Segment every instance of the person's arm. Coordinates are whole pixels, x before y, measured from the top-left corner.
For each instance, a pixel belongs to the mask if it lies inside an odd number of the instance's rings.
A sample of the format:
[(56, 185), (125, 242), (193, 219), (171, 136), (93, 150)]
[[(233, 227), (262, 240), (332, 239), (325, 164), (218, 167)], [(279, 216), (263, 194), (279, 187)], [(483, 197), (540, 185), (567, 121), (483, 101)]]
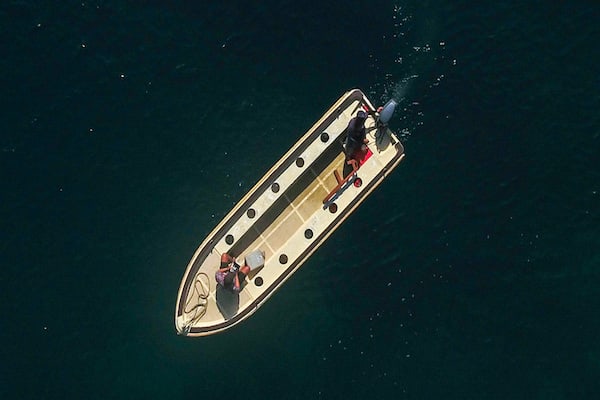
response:
[(361, 133), (362, 141), (364, 144), (368, 143), (368, 140), (367, 135), (366, 128), (363, 127)]
[(232, 263), (235, 264), (236, 260), (236, 259), (232, 257), (231, 260), (231, 261), (228, 265), (224, 267), (219, 269), (220, 272), (228, 272), (230, 270)]

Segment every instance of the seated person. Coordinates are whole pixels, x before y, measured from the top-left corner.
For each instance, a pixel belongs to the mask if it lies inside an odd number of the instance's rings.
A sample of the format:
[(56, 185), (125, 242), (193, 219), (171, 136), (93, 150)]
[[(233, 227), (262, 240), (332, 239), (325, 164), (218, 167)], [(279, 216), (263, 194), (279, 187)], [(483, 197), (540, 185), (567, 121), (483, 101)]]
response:
[(239, 293), (241, 289), (241, 285), (250, 270), (249, 266), (245, 265), (241, 267), (232, 256), (224, 252), (221, 257), (221, 264), (220, 269), (216, 272), (215, 277), (219, 285), (234, 293)]
[(346, 161), (351, 160), (355, 152), (359, 149), (364, 149), (363, 146), (369, 141), (366, 138), (366, 130), (364, 124), (368, 114), (362, 109), (358, 111), (357, 116), (351, 119), (348, 124), (347, 130), (347, 137), (344, 148), (344, 151), (346, 155)]

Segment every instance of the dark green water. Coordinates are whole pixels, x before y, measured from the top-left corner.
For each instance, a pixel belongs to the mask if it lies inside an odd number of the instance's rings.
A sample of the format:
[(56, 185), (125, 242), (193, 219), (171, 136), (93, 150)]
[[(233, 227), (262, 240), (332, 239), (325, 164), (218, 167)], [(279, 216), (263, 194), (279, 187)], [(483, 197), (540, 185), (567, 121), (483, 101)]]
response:
[[(1, 304), (0, 397), (6, 399), (288, 398), (293, 399), (567, 399), (596, 398), (600, 389), (600, 109), (600, 5), (595, 1), (475, 3), (437, 0), (400, 2), (266, 2), (251, 6), (229, 2), (95, 1), (4, 1), (0, 6), (0, 60)], [(359, 86), (379, 105), (392, 96), (403, 103), (391, 126), (403, 136), (407, 157), (397, 170), (260, 311), (244, 323), (220, 335), (194, 339), (177, 337), (173, 322), (176, 295), (185, 266), (201, 240), (260, 177), (344, 91)]]

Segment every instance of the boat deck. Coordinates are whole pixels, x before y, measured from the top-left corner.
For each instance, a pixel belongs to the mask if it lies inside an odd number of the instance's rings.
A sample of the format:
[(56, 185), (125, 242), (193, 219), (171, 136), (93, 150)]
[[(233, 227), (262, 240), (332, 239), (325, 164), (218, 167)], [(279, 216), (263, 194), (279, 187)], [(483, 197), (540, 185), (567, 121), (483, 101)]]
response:
[(334, 174), (334, 170), (340, 170), (344, 163), (344, 155), (342, 145), (333, 146), (301, 175), (298, 179), (266, 212), (230, 250), (231, 254), (243, 254), (244, 250), (255, 249), (263, 249), (266, 253), (266, 258), (277, 253), (283, 246), (287, 240), (313, 217), (316, 210), (323, 207), (323, 199), (337, 183)]

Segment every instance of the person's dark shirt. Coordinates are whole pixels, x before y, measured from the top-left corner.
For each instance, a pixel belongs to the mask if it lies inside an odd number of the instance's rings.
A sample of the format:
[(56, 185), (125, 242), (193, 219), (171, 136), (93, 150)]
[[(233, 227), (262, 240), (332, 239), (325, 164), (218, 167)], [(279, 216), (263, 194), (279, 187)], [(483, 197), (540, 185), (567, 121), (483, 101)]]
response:
[(366, 137), (366, 130), (364, 124), (365, 119), (357, 117), (354, 117), (349, 121), (347, 129), (347, 139), (344, 147), (344, 151), (346, 155), (346, 158), (350, 158), (354, 153), (363, 144)]
[(349, 122), (347, 129), (348, 139), (358, 144), (362, 144), (366, 136), (366, 130), (364, 124), (365, 120), (357, 117), (353, 117)]

